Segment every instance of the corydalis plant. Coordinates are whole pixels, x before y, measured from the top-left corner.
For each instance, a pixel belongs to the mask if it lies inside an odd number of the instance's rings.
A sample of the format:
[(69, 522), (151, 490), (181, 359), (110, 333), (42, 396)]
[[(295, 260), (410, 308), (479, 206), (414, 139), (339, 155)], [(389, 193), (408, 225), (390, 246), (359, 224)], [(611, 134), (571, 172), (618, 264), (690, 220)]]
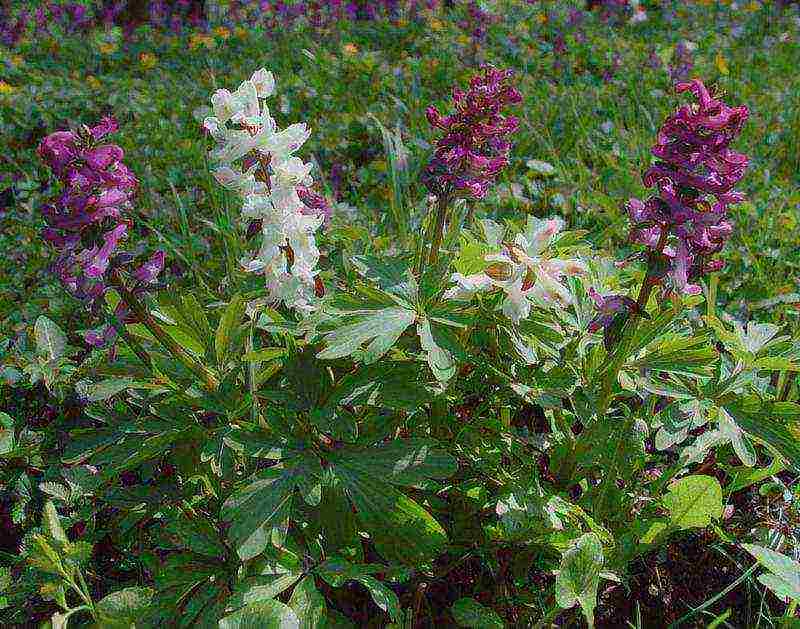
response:
[[(131, 208), (138, 181), (123, 162), (124, 152), (118, 145), (100, 142), (119, 128), (116, 121), (108, 116), (92, 128), (82, 126), (76, 131), (60, 131), (47, 136), (40, 144), (37, 152), (61, 183), (62, 192), (44, 205), (42, 211), (46, 224), (41, 236), (59, 252), (52, 268), (69, 293), (97, 311), (107, 288), (107, 277), (111, 271), (118, 277), (125, 268), (131, 266), (137, 256), (118, 251), (120, 243), (129, 233), (132, 227)], [(133, 294), (140, 293), (155, 282), (164, 266), (164, 252), (158, 251), (152, 257), (129, 274), (127, 288)], [(86, 336), (87, 343), (99, 347), (111, 344), (116, 336), (118, 323), (131, 319), (126, 302), (120, 301), (114, 313), (117, 322), (100, 331), (91, 331)]]
[(283, 130), (279, 130), (264, 101), (275, 93), (275, 79), (271, 72), (261, 68), (241, 84), (235, 93), (220, 89), (211, 97), (214, 115), (204, 120), (204, 127), (218, 143), (210, 156), (219, 165), (211, 172), (220, 184), (238, 194), (242, 202), (242, 217), (250, 223), (250, 230), (261, 230), (262, 242), (259, 252), (241, 261), (247, 271), (261, 273), (265, 276), (269, 300), (302, 311), (309, 311), (322, 288), (317, 269), (320, 253), (316, 244), (315, 233), (332, 212), (323, 197), (312, 191), (311, 165), (293, 155), (309, 137), (310, 132), (304, 123), (293, 124)]
[(516, 117), (506, 115), (505, 111), (508, 106), (521, 102), (521, 95), (511, 83), (513, 72), (485, 65), (480, 74), (472, 77), (468, 91), (453, 88), (453, 113), (444, 116), (432, 105), (426, 112), (429, 123), (444, 133), (437, 141), (434, 155), (422, 175), (422, 182), (436, 198), (436, 219), (432, 226), (431, 247), (429, 257), (431, 263), (436, 261), (441, 244), (450, 204), (455, 198), (482, 199), (507, 164), (511, 145), (510, 138), (519, 126)]

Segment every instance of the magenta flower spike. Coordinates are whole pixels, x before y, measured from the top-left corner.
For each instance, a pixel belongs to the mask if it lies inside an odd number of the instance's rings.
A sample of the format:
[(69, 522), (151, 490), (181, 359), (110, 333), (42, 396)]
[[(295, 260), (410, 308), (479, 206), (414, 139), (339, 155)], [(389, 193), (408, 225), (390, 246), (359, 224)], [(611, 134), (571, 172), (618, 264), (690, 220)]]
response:
[[(125, 152), (117, 145), (100, 143), (106, 136), (117, 131), (118, 126), (114, 118), (106, 117), (97, 125), (91, 128), (85, 126), (76, 131), (61, 131), (50, 134), (40, 143), (38, 154), (60, 181), (62, 191), (41, 208), (47, 225), (41, 235), (59, 254), (51, 267), (70, 294), (97, 310), (106, 291), (106, 278), (110, 269), (120, 270), (136, 257), (119, 251), (121, 244), (129, 235), (133, 224), (130, 210), (139, 183), (122, 161)], [(154, 283), (164, 266), (164, 253), (159, 251), (130, 275), (129, 292), (135, 296)], [(117, 335), (116, 325), (131, 319), (127, 305), (121, 302), (114, 314), (115, 321), (104, 329), (87, 333), (86, 340), (91, 346), (102, 347), (111, 344)]]
[(444, 133), (437, 142), (435, 153), (423, 176), (423, 182), (434, 195), (441, 196), (461, 196), (471, 198), (482, 198), (508, 163), (508, 157), (511, 145), (510, 138), (518, 129), (518, 119), (503, 113), (506, 107), (522, 102), (521, 94), (511, 85), (512, 71), (485, 66), (481, 73), (472, 78), (468, 91), (454, 89), (452, 98), (454, 113), (443, 116), (434, 105), (428, 108), (427, 117), (430, 124)]
[(645, 201), (630, 199), (626, 206), (632, 225), (631, 240), (646, 247), (653, 254), (661, 256), (666, 263), (664, 279), (669, 278), (673, 290), (687, 294), (699, 294), (701, 290), (696, 281), (705, 274), (722, 268), (723, 262), (712, 257), (721, 251), (733, 229), (727, 213), (728, 207), (743, 200), (743, 195), (733, 189), (743, 176), (748, 163), (748, 157), (731, 149), (730, 144), (738, 137), (749, 113), (746, 106), (732, 107), (711, 95), (700, 79), (676, 85), (677, 92), (691, 92), (696, 102), (690, 105), (684, 105), (666, 119), (659, 131), (651, 153), (659, 160), (644, 173), (643, 180), (645, 186), (657, 189), (658, 193)]

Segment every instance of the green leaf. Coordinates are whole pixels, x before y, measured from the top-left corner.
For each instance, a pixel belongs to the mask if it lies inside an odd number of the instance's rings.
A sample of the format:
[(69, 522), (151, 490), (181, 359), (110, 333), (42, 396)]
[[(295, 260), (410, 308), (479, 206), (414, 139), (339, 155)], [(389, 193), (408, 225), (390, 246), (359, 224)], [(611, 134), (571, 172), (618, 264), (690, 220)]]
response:
[(682, 529), (707, 526), (715, 519), (720, 519), (723, 513), (722, 489), (716, 478), (703, 475), (686, 476), (672, 484), (662, 500), (669, 513), (670, 525)]
[(501, 618), (492, 610), (482, 605), (471, 598), (461, 598), (454, 603), (451, 609), (452, 614), (458, 626), (477, 629), (503, 629), (505, 625)]
[(297, 629), (300, 625), (300, 621), (292, 608), (276, 600), (267, 600), (249, 604), (236, 612), (219, 620), (219, 629)]
[(62, 542), (67, 542), (67, 537), (62, 526), (54, 504), (52, 501), (48, 500), (44, 505), (43, 518), (43, 524), (46, 531), (50, 538)]
[(393, 622), (399, 622), (401, 611), (399, 600), (396, 594), (382, 583), (375, 578), (369, 575), (363, 575), (356, 578), (355, 580), (365, 586), (377, 606), (382, 610), (388, 614)]
[(365, 449), (345, 446), (338, 454), (337, 458), (341, 464), (358, 473), (365, 478), (373, 477), (396, 485), (411, 486), (418, 484), (429, 478), (444, 479), (454, 474), (457, 468), (457, 462), (450, 454), (438, 448), (434, 441), (421, 438), (396, 439), (383, 446)]
[(123, 377), (111, 378), (86, 386), (83, 391), (83, 396), (90, 402), (104, 401), (125, 390), (136, 387), (136, 382), (133, 378)]
[(52, 361), (56, 360), (62, 356), (66, 347), (67, 339), (63, 331), (52, 320), (42, 314), (37, 319), (34, 326), (34, 335), (37, 351), (41, 356), (45, 357), (48, 361)]
[(397, 341), (402, 334), (416, 319), (416, 315), (414, 311), (401, 307), (388, 307), (369, 312), (355, 317), (355, 322), (342, 326), (327, 334), (323, 340), (328, 347), (317, 355), (319, 359), (333, 359), (345, 357), (351, 355), (360, 349), (363, 344), (367, 343), (363, 359), (366, 364), (371, 364), (386, 353)]
[(97, 603), (96, 610), (100, 626), (111, 629), (119, 629), (131, 627), (135, 622), (150, 605), (155, 592), (152, 588), (141, 587), (130, 587), (109, 594)]
[(288, 604), (293, 610), (299, 620), (299, 629), (322, 629), (326, 624), (326, 606), (324, 597), (316, 588), (313, 576), (308, 575), (295, 586)]
[(763, 566), (769, 570), (769, 574), (763, 574), (759, 576), (759, 580), (783, 600), (790, 599), (800, 602), (800, 563), (787, 556), (765, 547), (749, 544), (742, 544), (743, 548), (752, 555)]
[(747, 397), (740, 397), (733, 401), (724, 403), (724, 408), (738, 426), (752, 437), (768, 446), (786, 460), (794, 468), (800, 470), (800, 405), (789, 402), (764, 402), (754, 395)]
[(221, 512), (221, 519), (231, 521), (231, 525), (227, 533), (229, 539), (233, 542), (240, 558), (245, 561), (260, 554), (271, 540), (273, 528), (283, 529), (287, 526), (291, 508), (292, 494), (296, 484), (294, 471), (273, 467), (251, 476), (247, 485), (232, 494), (224, 503)]
[(349, 467), (344, 461), (333, 465), (334, 474), (340, 479), (348, 496), (355, 507), (357, 520), (370, 535), (380, 553), (387, 559), (395, 559), (410, 566), (431, 561), (446, 548), (447, 538), (444, 529), (422, 506), (381, 479), (363, 473), (357, 468)]
[(0, 456), (7, 454), (13, 451), (15, 447), (15, 439), (14, 422), (12, 418), (4, 412), (0, 412)]
[(561, 607), (567, 609), (579, 603), (586, 618), (590, 628), (594, 627), (594, 614), (601, 571), (604, 563), (603, 549), (599, 538), (593, 533), (587, 533), (580, 537), (575, 545), (564, 553), (556, 579), (555, 588), (556, 602)]
[(246, 305), (241, 295), (237, 294), (232, 298), (221, 317), (215, 335), (215, 351), (218, 365), (221, 365), (225, 363), (238, 325), (240, 322), (244, 313)]
[(447, 382), (456, 374), (456, 364), (451, 353), (438, 344), (434, 336), (430, 322), (426, 317), (417, 321), (417, 331), (422, 349), (426, 355), (428, 363), (434, 375), (439, 382)]

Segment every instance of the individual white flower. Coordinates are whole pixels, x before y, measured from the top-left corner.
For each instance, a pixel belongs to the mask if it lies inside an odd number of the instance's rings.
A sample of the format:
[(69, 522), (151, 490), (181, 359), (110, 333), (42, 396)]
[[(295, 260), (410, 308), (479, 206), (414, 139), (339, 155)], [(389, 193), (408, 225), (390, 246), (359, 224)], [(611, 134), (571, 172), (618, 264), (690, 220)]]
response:
[(490, 289), (493, 285), (492, 280), (484, 273), (465, 275), (458, 273), (451, 274), (451, 280), (456, 283), (456, 286), (450, 288), (444, 294), (445, 299), (469, 300), (477, 293)]
[(257, 94), (259, 98), (267, 98), (273, 95), (275, 90), (275, 79), (273, 73), (262, 68), (253, 73), (250, 80), (255, 87)]
[(231, 168), (227, 166), (222, 166), (212, 171), (212, 174), (218, 183), (222, 186), (240, 193), (242, 196), (246, 196), (254, 192), (256, 184), (254, 175), (255, 167), (243, 172)]
[(528, 297), (530, 290), (523, 289), (524, 283), (524, 278), (517, 278), (514, 281), (503, 286), (506, 297), (502, 305), (503, 314), (517, 324), (522, 320), (527, 318), (530, 314), (531, 308), (531, 303)]
[(232, 122), (250, 125), (258, 125), (261, 120), (261, 110), (256, 88), (252, 82), (248, 80), (243, 82), (233, 96), (233, 103), (235, 110), (231, 118)]
[(254, 140), (254, 148), (260, 153), (264, 155), (268, 154), (272, 156), (275, 163), (280, 163), (287, 160), (290, 156), (300, 148), (310, 136), (310, 130), (305, 123), (296, 123), (279, 132), (263, 132), (258, 134)]
[(236, 112), (237, 105), (231, 92), (226, 89), (219, 89), (211, 96), (211, 101), (214, 114), (219, 124), (225, 124)]
[(313, 181), (309, 174), (313, 168), (313, 164), (309, 163), (305, 163), (299, 158), (294, 156), (286, 160), (277, 164), (274, 166), (275, 178), (279, 181), (281, 185), (298, 185), (311, 186)]

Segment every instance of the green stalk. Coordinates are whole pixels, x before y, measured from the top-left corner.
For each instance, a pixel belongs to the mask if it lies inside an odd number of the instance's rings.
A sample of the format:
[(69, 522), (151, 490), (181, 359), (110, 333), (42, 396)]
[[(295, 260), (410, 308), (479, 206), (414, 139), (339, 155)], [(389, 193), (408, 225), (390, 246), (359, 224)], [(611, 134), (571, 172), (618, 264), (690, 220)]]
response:
[(436, 211), (437, 211), (436, 220), (434, 231), (431, 241), (431, 247), (428, 262), (431, 265), (435, 264), (438, 258), (439, 252), (442, 242), (447, 215), (450, 204), (451, 198), (449, 194), (444, 194), (437, 198)]
[(202, 379), (208, 389), (213, 391), (219, 387), (219, 382), (216, 376), (206, 367), (200, 364), (183, 349), (156, 321), (145, 306), (125, 285), (117, 272), (110, 274), (111, 283), (128, 306), (159, 342), (162, 346), (190, 370)]

